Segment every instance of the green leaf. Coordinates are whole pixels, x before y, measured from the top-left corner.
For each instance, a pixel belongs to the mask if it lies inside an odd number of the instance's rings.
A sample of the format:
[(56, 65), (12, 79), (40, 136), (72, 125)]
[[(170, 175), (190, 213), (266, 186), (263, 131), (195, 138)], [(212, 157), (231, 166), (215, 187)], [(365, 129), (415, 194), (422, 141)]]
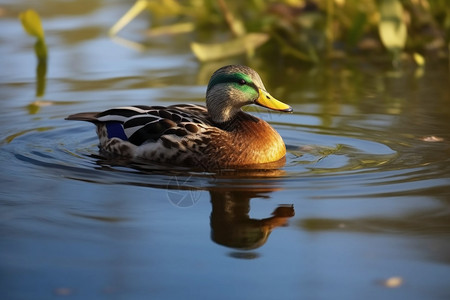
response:
[(191, 48), (196, 57), (201, 61), (208, 61), (220, 59), (245, 53), (252, 55), (255, 49), (265, 43), (269, 39), (269, 35), (264, 33), (250, 33), (226, 42), (221, 43), (211, 44), (191, 43)]
[(45, 93), (46, 82), (47, 62), (47, 47), (45, 43), (44, 36), (44, 31), (42, 25), (41, 20), (38, 14), (33, 10), (28, 10), (19, 14), (19, 18), (26, 32), (30, 35), (36, 37), (37, 40), (34, 47), (35, 54), (38, 60), (38, 64), (36, 70), (36, 80), (37, 78), (36, 95), (38, 97), (42, 97)]
[(353, 20), (350, 26), (349, 31), (347, 34), (347, 43), (351, 45), (351, 46), (355, 46), (363, 35), (364, 34), (364, 30), (367, 23), (367, 14), (363, 13), (364, 12), (359, 12), (353, 19)]
[(47, 58), (47, 47), (44, 41), (40, 39), (38, 39), (35, 44), (34, 47), (35, 53), (39, 61), (40, 60), (46, 60)]
[(31, 9), (24, 12), (20, 13), (19, 18), (26, 32), (42, 41), (44, 40), (44, 31), (42, 25), (41, 20), (38, 14), (38, 13)]
[(420, 54), (416, 52), (416, 53), (413, 54), (413, 56), (414, 60), (419, 67), (423, 67), (425, 64), (425, 58)]
[(379, 32), (381, 40), (383, 44), (389, 51), (394, 52), (399, 52), (399, 50), (403, 49), (405, 45), (407, 37), (407, 28), (403, 18), (403, 8), (399, 0), (381, 0), (379, 5), (380, 21), (378, 27)]
[(37, 82), (36, 89), (36, 96), (39, 97), (43, 97), (45, 93), (46, 85), (47, 62), (47, 48), (45, 44), (42, 40), (38, 40), (35, 45), (35, 52), (38, 59), (38, 64), (36, 70), (36, 78)]
[(148, 2), (145, 0), (137, 0), (133, 6), (113, 25), (109, 31), (109, 36), (114, 36), (122, 29), (134, 19), (135, 19), (137, 15), (138, 15), (148, 7)]
[(155, 27), (148, 30), (147, 33), (148, 36), (171, 35), (186, 33), (191, 32), (195, 30), (195, 24), (192, 22), (186, 22), (182, 23), (178, 23), (164, 26)]

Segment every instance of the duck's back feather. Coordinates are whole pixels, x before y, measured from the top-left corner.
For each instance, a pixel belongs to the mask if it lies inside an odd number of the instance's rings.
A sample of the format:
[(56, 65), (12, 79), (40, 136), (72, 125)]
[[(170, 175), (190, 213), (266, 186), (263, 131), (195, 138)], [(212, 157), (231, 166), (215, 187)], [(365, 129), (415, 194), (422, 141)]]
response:
[(71, 115), (66, 120), (73, 120), (88, 121), (98, 125), (105, 124), (108, 138), (118, 137), (135, 145), (139, 146), (150, 141), (156, 141), (164, 135), (173, 134), (177, 136), (185, 136), (189, 134), (198, 132), (200, 130), (199, 126), (205, 125), (207, 126), (212, 125), (208, 119), (206, 107), (197, 105), (185, 104), (181, 105), (174, 105), (166, 107), (160, 106), (133, 106), (113, 108), (102, 112), (88, 112)]

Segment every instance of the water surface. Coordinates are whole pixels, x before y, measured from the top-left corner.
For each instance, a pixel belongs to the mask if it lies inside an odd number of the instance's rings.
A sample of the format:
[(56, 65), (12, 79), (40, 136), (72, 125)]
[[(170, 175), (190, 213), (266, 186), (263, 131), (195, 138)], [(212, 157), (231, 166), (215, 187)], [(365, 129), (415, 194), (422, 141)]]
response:
[[(249, 62), (239, 58), (231, 61), (200, 65), (189, 51), (189, 37), (164, 37), (151, 41), (147, 51), (137, 52), (107, 38), (106, 31), (131, 4), (118, 1), (80, 3), (47, 1), (39, 5), (29, 0), (3, 4), (4, 15), (0, 20), (1, 91), (0, 192), (0, 295), (5, 299), (44, 299), (67, 296), (72, 298), (177, 299), (185, 298), (224, 299), (328, 299), (332, 298), (349, 299), (448, 299), (450, 295), (450, 83), (447, 59), (428, 64), (422, 71), (408, 65), (396, 71), (387, 63), (360, 59), (328, 65), (299, 67), (267, 64), (257, 59)], [(168, 169), (153, 165), (125, 165), (119, 161), (106, 160), (99, 156), (94, 126), (88, 123), (64, 121), (67, 115), (82, 111), (95, 111), (123, 105), (167, 105), (186, 102), (202, 104), (208, 78), (215, 68), (230, 63), (250, 63), (261, 75), (272, 95), (292, 105), (294, 114), (282, 114), (249, 107), (251, 113), (270, 122), (282, 136), (288, 147), (287, 162), (281, 170), (215, 173)], [(25, 35), (16, 17), (19, 12), (32, 6), (42, 14), (50, 55), (45, 96), (36, 103), (35, 59), (32, 39)], [(132, 23), (124, 34), (137, 40), (146, 38), (137, 32), (148, 24), (143, 16)]]

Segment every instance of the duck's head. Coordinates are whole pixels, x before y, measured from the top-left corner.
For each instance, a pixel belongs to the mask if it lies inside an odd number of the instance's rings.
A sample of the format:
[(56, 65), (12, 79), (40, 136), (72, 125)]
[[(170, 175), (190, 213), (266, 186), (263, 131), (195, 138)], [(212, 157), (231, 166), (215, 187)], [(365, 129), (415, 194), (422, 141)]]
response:
[(208, 84), (206, 95), (206, 104), (212, 121), (216, 123), (223, 123), (229, 121), (240, 111), (241, 107), (251, 104), (256, 104), (274, 110), (288, 112), (292, 112), (292, 107), (277, 100), (266, 91), (261, 79), (257, 72), (248, 67), (239, 65), (230, 65), (221, 68), (214, 72)]

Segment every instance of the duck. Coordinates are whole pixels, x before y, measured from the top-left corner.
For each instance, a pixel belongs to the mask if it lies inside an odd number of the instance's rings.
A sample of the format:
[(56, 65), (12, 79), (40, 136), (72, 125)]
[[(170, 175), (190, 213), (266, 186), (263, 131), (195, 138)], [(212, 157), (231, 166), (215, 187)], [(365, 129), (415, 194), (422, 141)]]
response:
[(278, 100), (267, 92), (258, 73), (248, 66), (240, 65), (229, 65), (220, 68), (212, 74), (206, 90), (206, 106), (193, 104), (179, 104), (167, 106), (147, 106), (143, 105), (116, 107), (100, 112), (83, 112), (70, 115), (65, 119), (70, 120), (88, 121), (96, 125), (100, 152), (117, 157), (147, 161), (167, 165), (198, 168), (205, 170), (230, 169), (242, 169), (266, 165), (281, 165), (285, 163), (286, 147), (279, 133), (265, 121), (241, 110), (243, 106), (255, 104), (271, 110), (283, 112), (293, 112), (292, 107)]

